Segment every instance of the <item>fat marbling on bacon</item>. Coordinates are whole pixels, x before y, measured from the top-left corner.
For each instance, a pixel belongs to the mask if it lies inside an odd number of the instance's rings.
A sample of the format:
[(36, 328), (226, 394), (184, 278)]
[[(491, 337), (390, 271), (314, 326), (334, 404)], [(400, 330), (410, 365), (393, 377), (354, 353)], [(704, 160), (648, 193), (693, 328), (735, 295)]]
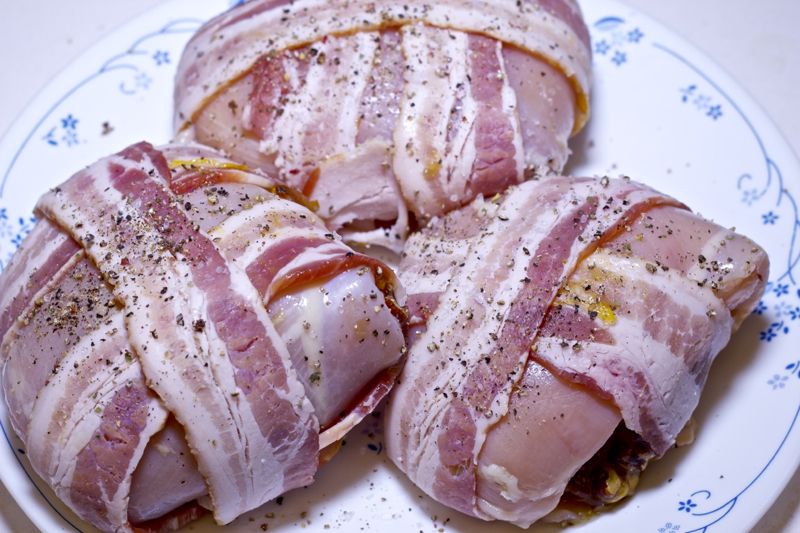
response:
[(411, 320), (408, 361), (390, 398), (387, 419), (387, 450), (392, 460), (433, 498), (465, 513), (487, 520), (505, 520), (526, 527), (536, 520), (571, 521), (631, 493), (643, 468), (675, 443), (697, 405), (711, 363), (764, 293), (769, 262), (763, 249), (746, 238), (690, 213), (681, 203), (629, 180), (553, 178), (526, 182), (491, 200), (481, 200), (438, 219), (410, 238), (397, 272), (407, 291)]
[(403, 1), (253, 0), (223, 13), (203, 26), (187, 45), (178, 68), (175, 92), (175, 129), (190, 138), (225, 151), (228, 156), (280, 178), (319, 203), (321, 217), (347, 240), (400, 251), (415, 216), (424, 220), (470, 202), (479, 194), (492, 195), (531, 176), (561, 171), (569, 154), (567, 139), (587, 121), (591, 69), (589, 34), (575, 0)]
[(176, 528), (211, 509), (218, 523), (226, 523), (288, 490), (310, 483), (319, 464), (332, 455), (344, 434), (373, 409), (395, 381), (404, 354), (402, 292), (392, 271), (380, 262), (352, 251), (303, 204), (301, 195), (204, 147), (176, 144), (157, 149), (142, 142), (91, 165), (45, 195), (37, 202), (39, 221), (0, 278), (0, 324), (2, 335), (2, 386), (13, 426), (24, 442), (33, 468), (76, 513), (103, 531), (164, 531)]

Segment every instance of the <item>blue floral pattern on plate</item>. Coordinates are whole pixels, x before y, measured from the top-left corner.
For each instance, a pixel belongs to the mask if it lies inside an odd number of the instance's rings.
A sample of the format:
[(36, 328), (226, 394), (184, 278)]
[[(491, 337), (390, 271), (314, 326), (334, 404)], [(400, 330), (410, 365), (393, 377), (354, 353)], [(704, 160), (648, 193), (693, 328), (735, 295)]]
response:
[(645, 35), (639, 27), (626, 28), (625, 19), (610, 15), (595, 22), (593, 28), (597, 36), (593, 40), (593, 50), (596, 56), (606, 57), (610, 62), (619, 67), (628, 62), (628, 50), (630, 46), (639, 44)]
[(77, 126), (78, 120), (70, 114), (60, 120), (60, 129), (57, 134), (58, 126), (53, 126), (42, 139), (52, 146), (58, 146), (60, 145), (69, 147), (78, 143), (77, 130)]
[[(730, 96), (708, 75), (681, 53), (662, 43), (649, 41), (639, 27), (629, 25), (623, 17), (608, 16), (598, 19), (592, 26), (593, 45), (596, 61), (607, 59), (617, 67), (629, 61), (629, 52), (633, 46), (649, 44), (686, 66), (695, 79), (677, 88), (680, 103), (691, 105), (715, 122), (725, 117), (725, 110), (728, 106), (748, 127), (763, 159), (763, 180), (752, 173), (742, 173), (735, 184), (742, 194), (741, 201), (747, 208), (756, 206), (770, 197), (777, 197), (776, 202), (767, 212), (759, 215), (764, 226), (776, 226), (783, 218), (792, 222), (789, 226), (791, 237), (784, 269), (768, 283), (764, 299), (758, 305), (753, 314), (762, 316), (772, 308), (772, 319), (758, 335), (761, 342), (772, 343), (781, 336), (790, 335), (790, 322), (800, 318), (800, 291), (796, 287), (794, 270), (800, 256), (796, 243), (800, 224), (796, 202), (792, 194), (784, 185), (783, 176), (779, 167), (769, 154), (766, 146), (750, 119)], [(713, 499), (711, 490), (699, 490), (679, 497), (675, 508), (678, 513), (675, 518), (656, 530), (660, 533), (680, 530), (689, 533), (706, 533), (715, 526), (722, 531), (727, 531), (723, 521), (742, 498), (747, 498), (752, 488), (781, 452), (795, 425), (800, 409), (799, 405), (782, 439), (761, 469), (733, 496), (708, 508)], [(800, 376), (800, 360), (785, 365), (784, 371), (772, 375), (764, 381), (771, 391), (781, 392), (788, 388), (790, 375)], [(686, 522), (687, 528), (679, 515), (701, 518)]]
[(691, 103), (699, 110), (703, 112), (708, 116), (715, 120), (722, 116), (722, 108), (721, 104), (713, 104), (711, 96), (700, 93), (697, 91), (698, 85), (692, 84), (687, 87), (678, 89), (682, 96), (681, 101), (685, 103)]
[[(781, 171), (769, 155), (761, 138), (749, 119), (723, 89), (688, 59), (666, 45), (655, 42), (651, 44), (685, 65), (698, 76), (699, 81), (678, 88), (681, 102), (693, 105), (707, 116), (716, 121), (724, 116), (722, 102), (726, 102), (750, 127), (755, 141), (762, 151), (766, 178), (761, 188), (751, 186), (755, 180), (752, 174), (742, 174), (737, 183), (738, 189), (743, 192), (742, 202), (750, 207), (766, 197), (768, 190), (774, 187), (780, 191), (777, 196), (777, 206), (761, 216), (764, 225), (775, 225), (781, 215), (775, 212), (782, 202), (790, 207), (789, 214), (793, 219), (791, 243), (786, 269), (775, 280), (768, 283), (765, 299), (772, 300), (790, 296), (790, 286), (795, 287), (794, 269), (799, 258), (795, 243), (800, 222), (795, 200), (790, 192), (784, 188)], [(712, 509), (706, 510), (705, 503), (711, 500), (712, 492), (708, 490), (699, 490), (679, 499), (676, 508), (679, 514), (685, 513), (706, 519), (682, 529), (688, 533), (705, 532), (722, 521), (769, 467), (774, 459), (780, 452), (788, 436), (794, 429), (799, 407), (789, 426), (784, 439), (778, 443), (773, 455), (756, 476), (735, 495)], [(599, 45), (605, 56), (615, 47), (619, 48), (632, 41), (625, 39), (625, 21), (619, 17), (607, 17), (598, 21), (594, 26), (604, 32), (612, 31), (614, 36), (610, 39), (603, 38), (595, 46), (595, 52)], [(770, 344), (780, 335), (789, 335), (790, 329), (786, 320), (776, 320), (760, 332), (759, 339)], [(800, 317), (800, 306), (780, 300), (775, 307), (775, 317), (788, 316), (793, 320)], [(789, 375), (775, 374), (765, 382), (774, 392), (786, 388)], [(681, 531), (680, 520), (676, 520), (657, 530), (661, 533), (667, 531)], [(793, 362), (784, 368), (792, 374), (797, 374), (799, 362)], [(761, 315), (768, 309), (767, 303), (761, 301), (754, 313)], [(634, 42), (640, 43), (641, 37)]]
[[(87, 141), (78, 136), (78, 125), (81, 121), (78, 115), (71, 112), (58, 119), (53, 119), (51, 114), (72, 96), (81, 91), (85, 91), (92, 83), (105, 76), (122, 71), (131, 73), (129, 78), (119, 81), (118, 90), (125, 95), (135, 95), (144, 90), (149, 90), (154, 78), (135, 60), (141, 57), (150, 57), (155, 68), (171, 64), (170, 51), (158, 48), (159, 38), (176, 34), (189, 36), (202, 24), (201, 20), (186, 18), (171, 21), (155, 31), (149, 32), (132, 43), (128, 49), (111, 57), (100, 66), (98, 70), (81, 81), (57, 100), (29, 134), (8, 166), (4, 171), (0, 180), (0, 197), (2, 197), (9, 176), (13, 170), (19, 156), (33, 136), (44, 127), (46, 131), (40, 136), (42, 141), (53, 147), (72, 147)], [(179, 48), (171, 52), (178, 57), (182, 50)], [(103, 134), (108, 133), (108, 128), (104, 128), (98, 133)], [(48, 121), (52, 121), (50, 127), (44, 126)], [(157, 45), (150, 49), (153, 43)]]

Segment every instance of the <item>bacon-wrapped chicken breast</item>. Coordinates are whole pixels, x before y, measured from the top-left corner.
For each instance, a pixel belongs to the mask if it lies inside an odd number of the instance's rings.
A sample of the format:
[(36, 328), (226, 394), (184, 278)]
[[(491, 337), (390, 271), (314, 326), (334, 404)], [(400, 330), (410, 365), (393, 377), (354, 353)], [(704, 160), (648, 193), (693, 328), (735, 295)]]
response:
[(413, 325), (409, 332), (409, 358), (388, 405), (387, 450), (396, 465), (433, 498), (463, 512), (487, 520), (505, 520), (526, 527), (537, 520), (573, 521), (632, 492), (646, 462), (665, 453), (691, 418), (713, 360), (764, 293), (769, 262), (763, 249), (746, 238), (690, 213), (681, 203), (629, 180), (554, 178), (527, 182), (492, 200), (481, 200), (439, 219), (410, 238), (397, 274), (406, 287)]
[(294, 1), (254, 0), (234, 8), (207, 23), (189, 42), (177, 70), (175, 128), (186, 137), (223, 150), (228, 156), (286, 181), (320, 204), (319, 215), (348, 241), (378, 245), (400, 252), (410, 224), (408, 211), (423, 220), (466, 204), (479, 194), (492, 195), (531, 176), (561, 171), (569, 153), (567, 139), (587, 121), (591, 65), (589, 35), (575, 0), (473, 2), (468, 0), (390, 2), (309, 0)]
[(320, 462), (324, 462), (347, 431), (374, 408), (394, 382), (404, 355), (402, 292), (391, 270), (380, 262), (349, 250), (290, 189), (227, 160), (205, 147), (172, 145), (158, 149), (141, 142), (86, 168), (40, 198), (37, 209), (40, 220), (0, 278), (0, 332), (2, 336), (2, 384), (12, 424), (25, 443), (29, 460), (38, 473), (77, 514), (104, 531), (172, 530), (210, 508), (219, 523), (226, 523), (288, 490), (310, 483)]

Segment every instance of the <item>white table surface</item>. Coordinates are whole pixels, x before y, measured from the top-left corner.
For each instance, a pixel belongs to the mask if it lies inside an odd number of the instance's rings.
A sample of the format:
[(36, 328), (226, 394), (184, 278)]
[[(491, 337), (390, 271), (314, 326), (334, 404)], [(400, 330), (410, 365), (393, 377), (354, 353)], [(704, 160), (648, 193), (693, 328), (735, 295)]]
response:
[[(800, 0), (626, 0), (633, 6), (657, 19), (696, 45), (732, 75), (766, 111), (786, 137), (796, 154), (800, 154), (800, 41)], [(0, 135), (4, 134), (22, 110), (47, 82), (89, 46), (127, 21), (164, 0), (0, 0), (0, 114)], [(798, 472), (775, 504), (755, 527), (751, 533), (800, 532), (800, 474)], [(0, 482), (0, 532), (35, 532), (36, 528), (24, 515), (4, 486)]]

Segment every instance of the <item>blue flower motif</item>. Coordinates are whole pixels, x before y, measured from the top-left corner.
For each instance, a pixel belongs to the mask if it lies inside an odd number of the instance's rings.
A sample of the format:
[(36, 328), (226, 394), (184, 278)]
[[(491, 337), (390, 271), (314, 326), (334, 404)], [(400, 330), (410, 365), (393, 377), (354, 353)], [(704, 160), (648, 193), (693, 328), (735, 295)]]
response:
[(685, 103), (690, 101), (696, 106), (698, 110), (705, 111), (707, 116), (709, 116), (716, 120), (723, 114), (721, 105), (712, 105), (712, 98), (707, 95), (697, 93), (697, 85), (692, 84), (685, 88), (678, 89), (682, 94), (681, 100)]
[(639, 28), (634, 28), (636, 29), (629, 31), (627, 37), (629, 42), (638, 43), (644, 35), (640, 30)]
[(765, 225), (768, 224), (774, 225), (776, 220), (780, 217), (771, 211), (766, 214), (763, 214), (762, 216)]
[(0, 272), (6, 267), (14, 252), (20, 245), (32, 228), (35, 223), (35, 217), (30, 217), (26, 218), (20, 217), (16, 220), (16, 224), (8, 220), (8, 216), (4, 208), (0, 212), (0, 236), (5, 239), (11, 237), (10, 242), (13, 246), (7, 252), (5, 259), (0, 260)]
[(74, 118), (70, 113), (68, 116), (62, 119), (62, 127), (66, 130), (75, 130), (78, 120)]
[(756, 201), (760, 199), (760, 195), (757, 189), (750, 189), (752, 190), (743, 191), (743, 197), (742, 202), (747, 204), (748, 206), (753, 204)]
[(788, 313), (793, 321), (797, 319), (800, 318), (800, 306), (795, 306), (794, 308), (789, 310)]
[(760, 340), (770, 342), (780, 333), (788, 334), (789, 330), (782, 320), (781, 322), (773, 323), (767, 331), (762, 331), (760, 334)]
[(62, 136), (62, 141), (69, 147), (78, 144), (78, 138), (76, 132), (73, 130), (65, 130), (64, 136)]
[(685, 511), (689, 514), (693, 508), (697, 506), (697, 504), (691, 501), (693, 500), (687, 498), (686, 502), (682, 502), (684, 501), (679, 502), (679, 511)]
[(709, 107), (708, 111), (706, 115), (711, 117), (715, 120), (716, 120), (723, 114), (721, 109), (721, 105), (717, 105)]
[(618, 66), (619, 66), (624, 63), (625, 63), (627, 59), (626, 54), (620, 51), (616, 51), (614, 55), (610, 60)]
[(764, 303), (763, 301), (759, 301), (758, 305), (756, 307), (753, 311), (754, 314), (762, 315), (767, 309), (767, 307)]
[(604, 39), (595, 44), (595, 51), (597, 54), (604, 55), (611, 49), (610, 45), (607, 43), (605, 39)]
[(774, 306), (775, 312), (775, 316), (777, 317), (789, 315), (793, 312), (790, 303), (789, 305), (786, 301), (782, 301)]
[(14, 245), (15, 249), (19, 247), (24, 239), (30, 231), (32, 229), (32, 225), (35, 224), (35, 218), (31, 217), (27, 220), (21, 216), (18, 220), (19, 227), (15, 236), (11, 240), (11, 244)]
[(774, 377), (767, 382), (772, 388), (774, 390), (785, 387), (785, 382), (788, 381), (788, 376), (780, 376), (775, 373)]
[[(60, 120), (60, 122), (63, 132), (63, 134), (59, 140), (68, 146), (72, 146), (78, 144), (79, 140), (77, 134), (77, 123), (80, 121), (71, 114), (70, 114)], [(56, 137), (56, 131), (57, 127), (53, 127), (41, 138), (43, 140), (52, 146), (59, 146), (59, 141)]]
[(149, 86), (152, 80), (146, 73), (141, 72), (135, 76), (135, 84), (137, 88), (149, 89)]
[(658, 532), (661, 533), (666, 533), (675, 532), (680, 530), (680, 526), (676, 524), (672, 524), (671, 522), (667, 522), (663, 527), (658, 528)]
[(698, 95), (696, 99), (695, 98), (694, 103), (698, 109), (704, 109), (708, 108), (710, 104), (711, 98), (705, 95)]
[(164, 64), (170, 63), (169, 54), (167, 51), (162, 51), (160, 50), (155, 53), (152, 57), (156, 63), (157, 66)]
[(782, 284), (777, 284), (773, 289), (773, 291), (778, 297), (788, 294), (789, 290), (789, 289), (788, 285)]

